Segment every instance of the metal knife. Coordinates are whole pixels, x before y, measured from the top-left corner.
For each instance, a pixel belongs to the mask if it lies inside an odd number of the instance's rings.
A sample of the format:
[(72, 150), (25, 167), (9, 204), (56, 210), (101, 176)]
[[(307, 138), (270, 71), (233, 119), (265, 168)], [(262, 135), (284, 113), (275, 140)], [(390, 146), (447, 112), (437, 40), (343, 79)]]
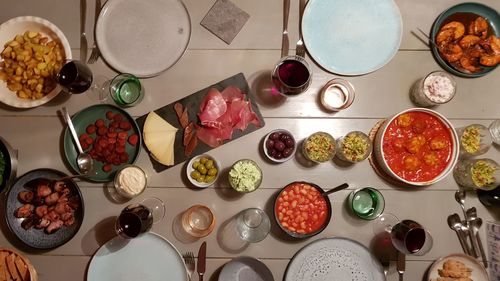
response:
[(84, 63), (86, 62), (88, 45), (87, 47), (87, 40), (85, 31), (86, 15), (86, 0), (80, 0), (80, 21), (81, 19), (80, 26), (80, 34), (81, 32), (80, 39), (80, 60)]
[(289, 48), (288, 26), (288, 22), (290, 7), (290, 0), (284, 0), (283, 21), (282, 45), (281, 53), (281, 57), (283, 57), (288, 56)]
[(203, 242), (199, 249), (197, 263), (197, 271), (199, 276), (199, 280), (202, 281), (203, 281), (203, 275), (205, 274), (206, 266), (206, 242)]
[(403, 281), (403, 277), (405, 270), (405, 254), (400, 252), (398, 252), (397, 269), (397, 271), (399, 275), (399, 281)]

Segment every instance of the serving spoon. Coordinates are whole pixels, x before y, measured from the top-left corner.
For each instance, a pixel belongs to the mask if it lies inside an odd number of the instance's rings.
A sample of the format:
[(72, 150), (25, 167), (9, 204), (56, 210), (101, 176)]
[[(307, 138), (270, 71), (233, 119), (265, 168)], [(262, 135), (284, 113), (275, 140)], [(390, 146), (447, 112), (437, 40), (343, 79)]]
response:
[(346, 183), (344, 183), (336, 187), (322, 193), (320, 194), (325, 197), (326, 197), (331, 194), (338, 191), (348, 188), (350, 186)]
[(470, 217), (465, 208), (465, 202), (466, 194), (465, 190), (457, 190), (455, 193), (455, 199), (460, 205), (464, 214), (465, 222), (466, 227), (469, 229), (469, 238), (471, 241), (472, 248), (471, 255), (477, 258), (479, 255), (478, 253), (479, 251), (475, 236), (472, 230), (471, 231), (470, 221)]
[(75, 129), (68, 112), (66, 108), (62, 106), (62, 114), (67, 124), (74, 142), (78, 150), (78, 155), (76, 160), (77, 162), (78, 167), (81, 173), (84, 175), (88, 174), (89, 172), (93, 170), (93, 160), (90, 155), (84, 152), (81, 146)]
[(470, 250), (465, 239), (464, 232), (464, 227), (458, 214), (454, 213), (448, 217), (447, 221), (450, 228), (455, 231), (458, 237), (460, 243), (465, 253), (465, 254), (470, 255)]
[(472, 228), (472, 232), (475, 238), (476, 238), (475, 242), (476, 242), (483, 261), (484, 267), (486, 268), (488, 267), (486, 255), (480, 238), (479, 231), (480, 226), (481, 227), (482, 223), (482, 219), (478, 217), (477, 216), (477, 212), (475, 207), (473, 207), (467, 210), (467, 214), (469, 219), (470, 227)]

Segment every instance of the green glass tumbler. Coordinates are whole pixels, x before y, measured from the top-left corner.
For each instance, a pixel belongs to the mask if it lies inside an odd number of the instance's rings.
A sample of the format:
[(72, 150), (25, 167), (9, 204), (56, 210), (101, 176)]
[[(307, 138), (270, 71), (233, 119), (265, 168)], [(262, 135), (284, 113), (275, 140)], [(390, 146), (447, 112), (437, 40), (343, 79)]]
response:
[(371, 220), (375, 219), (380, 216), (383, 212), (385, 207), (385, 201), (383, 195), (377, 190), (370, 187), (366, 187), (355, 190), (348, 197), (350, 210), (357, 216), (362, 219), (367, 220)]
[(110, 84), (109, 90), (112, 98), (117, 105), (124, 107), (128, 107), (133, 106), (137, 104), (142, 100), (144, 93), (142, 86), (138, 78), (131, 74), (126, 73), (120, 74), (113, 78)]

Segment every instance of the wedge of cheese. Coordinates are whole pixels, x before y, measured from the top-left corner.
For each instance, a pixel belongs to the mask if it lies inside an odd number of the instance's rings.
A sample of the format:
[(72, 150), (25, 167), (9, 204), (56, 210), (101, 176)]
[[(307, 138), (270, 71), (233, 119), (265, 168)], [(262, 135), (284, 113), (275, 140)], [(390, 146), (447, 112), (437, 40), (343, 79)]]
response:
[(154, 159), (164, 165), (170, 166), (174, 164), (174, 153), (175, 137), (178, 129), (170, 124), (154, 112), (150, 112), (146, 118), (143, 130), (143, 136), (144, 142), (150, 153)]

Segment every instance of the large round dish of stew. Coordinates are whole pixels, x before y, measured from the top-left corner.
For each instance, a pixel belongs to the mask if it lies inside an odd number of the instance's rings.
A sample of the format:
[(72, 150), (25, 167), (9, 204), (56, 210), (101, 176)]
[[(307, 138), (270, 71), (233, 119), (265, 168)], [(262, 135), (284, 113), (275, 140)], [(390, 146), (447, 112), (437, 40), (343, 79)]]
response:
[(384, 171), (394, 178), (404, 183), (419, 186), (430, 185), (444, 178), (454, 167), (458, 158), (458, 137), (453, 127), (445, 117), (434, 111), (423, 108), (412, 108), (404, 111), (387, 120), (378, 132), (375, 142), (376, 149), (375, 154), (378, 163)]

